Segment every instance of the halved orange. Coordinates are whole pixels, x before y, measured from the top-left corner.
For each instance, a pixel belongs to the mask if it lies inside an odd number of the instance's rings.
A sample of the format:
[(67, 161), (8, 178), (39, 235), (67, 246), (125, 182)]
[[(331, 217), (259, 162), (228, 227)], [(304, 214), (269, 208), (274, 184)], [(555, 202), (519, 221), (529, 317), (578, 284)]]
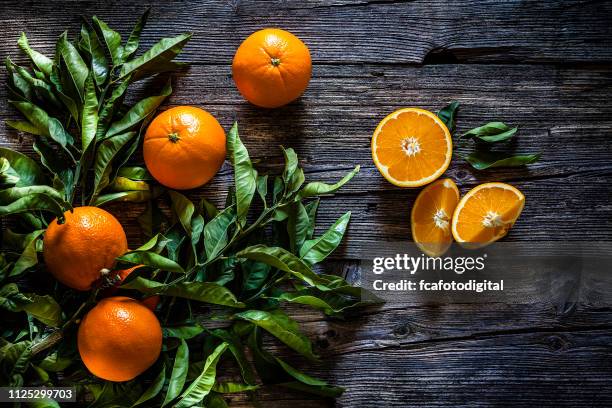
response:
[(373, 160), (382, 175), (392, 184), (402, 187), (417, 187), (430, 183), (442, 175), (450, 164), (452, 153), (452, 140), (450, 132), (446, 126), (434, 113), (418, 108), (405, 108), (396, 111), (384, 118), (377, 127), (373, 135), (371, 145)]
[(436, 181), (424, 188), (417, 197), (411, 211), (411, 226), (413, 239), (415, 243), (423, 252), (429, 256), (434, 257), (440, 256), (446, 252), (454, 239), (451, 233), (451, 219), (454, 211), (460, 198), (459, 190), (453, 180), (447, 178), (445, 179)]
[(456, 208), (452, 220), (452, 233), (456, 241), (467, 246), (474, 247), (484, 246), (505, 236), (521, 214), (525, 203), (525, 197), (519, 190), (512, 186), (501, 182), (493, 182), (479, 185), (472, 189), (461, 199)]

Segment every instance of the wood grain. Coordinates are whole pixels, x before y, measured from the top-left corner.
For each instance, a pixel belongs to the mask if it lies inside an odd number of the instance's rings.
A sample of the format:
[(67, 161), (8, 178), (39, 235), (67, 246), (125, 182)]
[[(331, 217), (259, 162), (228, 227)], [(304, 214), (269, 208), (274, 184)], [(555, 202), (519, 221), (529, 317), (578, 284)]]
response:
[[(346, 241), (323, 270), (351, 277), (359, 272), (363, 249), (373, 243), (410, 241), (409, 211), (418, 191), (394, 188), (381, 177), (372, 163), (369, 146), (371, 134), (380, 119), (398, 107), (417, 106), (435, 110), (454, 99), (461, 102), (457, 131), (461, 132), (495, 119), (521, 128), (509, 149), (519, 152), (543, 152), (541, 161), (526, 169), (500, 169), (478, 173), (456, 157), (446, 174), (457, 181), (463, 193), (482, 181), (502, 180), (518, 186), (527, 196), (525, 211), (506, 241), (612, 241), (612, 137), (612, 46), (612, 3), (604, 1), (560, 1), (556, 2), (490, 1), (315, 0), (309, 1), (172, 1), (156, 2), (142, 44), (147, 47), (159, 38), (186, 31), (195, 33), (181, 58), (195, 63), (189, 70), (175, 75), (173, 95), (165, 107), (182, 104), (198, 105), (213, 113), (227, 130), (237, 119), (243, 139), (261, 171), (277, 172), (283, 164), (278, 144), (296, 149), (309, 180), (334, 181), (359, 163), (362, 172), (338, 194), (321, 202), (318, 234), (347, 210), (353, 215)], [(348, 389), (335, 405), (342, 407), (401, 406), (430, 407), (553, 406), (584, 407), (612, 405), (612, 308), (585, 304), (568, 315), (549, 305), (460, 304), (416, 305), (406, 300), (356, 312), (346, 320), (329, 319), (304, 307), (288, 308), (314, 342), (324, 361), (318, 365), (306, 364), (268, 336), (264, 346), (288, 358), (296, 366)], [(245, 102), (234, 87), (230, 64), (237, 45), (250, 33), (265, 26), (278, 26), (294, 32), (309, 45), (314, 61), (313, 78), (305, 95), (299, 101), (278, 110), (260, 110)], [(70, 1), (46, 2), (10, 0), (0, 3), (1, 56), (24, 62), (15, 45), (21, 31), (27, 31), (31, 45), (49, 53), (62, 30), (78, 31), (82, 16), (97, 14), (126, 36), (144, 6), (136, 1)], [(334, 407), (333, 401), (266, 386), (257, 394), (262, 407)], [(217, 177), (203, 189), (188, 193), (191, 198), (205, 197), (220, 204), (232, 179), (227, 162)], [(144, 240), (134, 220), (144, 207), (132, 204), (109, 206), (127, 227), (131, 246)], [(0, 125), (0, 144), (32, 154), (30, 138)], [(18, 116), (6, 103), (6, 89), (0, 87), (0, 121)], [(232, 406), (254, 406), (245, 395), (227, 397)], [(159, 88), (162, 82), (141, 83), (141, 87)], [(206, 309), (199, 310), (206, 324)]]

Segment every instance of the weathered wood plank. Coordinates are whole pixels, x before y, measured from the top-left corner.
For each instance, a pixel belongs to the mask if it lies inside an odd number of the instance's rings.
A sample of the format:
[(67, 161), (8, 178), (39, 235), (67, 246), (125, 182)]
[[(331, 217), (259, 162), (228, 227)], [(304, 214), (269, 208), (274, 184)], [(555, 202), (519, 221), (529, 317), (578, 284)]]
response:
[[(467, 1), (456, 3), (441, 1), (369, 1), (365, 0), (319, 1), (195, 1), (177, 0), (156, 3), (145, 39), (147, 44), (162, 35), (170, 36), (182, 31), (194, 31), (194, 38), (185, 51), (185, 58), (202, 63), (228, 64), (241, 40), (258, 28), (277, 26), (294, 32), (308, 44), (316, 63), (393, 63), (515, 61), (546, 62), (612, 61), (612, 53), (608, 40), (612, 35), (612, 5), (605, 1), (522, 2), (518, 1)], [(134, 20), (145, 8), (137, 2), (113, 2), (111, 7), (96, 1), (73, 2), (69, 1), (54, 2), (20, 1), (2, 1), (0, 21), (4, 28), (5, 38), (10, 38), (25, 29), (33, 39), (34, 45), (49, 49), (59, 34), (68, 27), (75, 34), (82, 16), (97, 14), (127, 35)], [(0, 54), (7, 54), (13, 42), (5, 41), (0, 46)]]

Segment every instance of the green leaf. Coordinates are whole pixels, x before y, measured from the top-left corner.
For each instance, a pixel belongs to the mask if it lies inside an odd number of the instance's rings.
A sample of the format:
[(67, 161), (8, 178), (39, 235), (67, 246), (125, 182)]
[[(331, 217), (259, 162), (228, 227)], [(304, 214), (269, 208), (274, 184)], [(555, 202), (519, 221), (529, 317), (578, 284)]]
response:
[(453, 100), (452, 102), (437, 112), (437, 116), (440, 118), (447, 127), (451, 134), (455, 131), (455, 126), (457, 110), (459, 106), (459, 102)]
[(137, 167), (122, 167), (118, 172), (118, 176), (126, 178), (131, 180), (142, 181), (150, 181), (154, 179), (150, 174), (146, 168), (135, 166)]
[(37, 230), (26, 235), (24, 242), (24, 247), (23, 251), (15, 263), (12, 269), (8, 276), (14, 277), (19, 276), (28, 269), (34, 266), (38, 263), (38, 258), (36, 249), (36, 245), (38, 240), (44, 231), (45, 230)]
[(321, 278), (311, 270), (309, 265), (299, 258), (282, 248), (278, 247), (268, 247), (264, 245), (255, 245), (246, 248), (236, 254), (237, 257), (249, 259), (267, 264), (271, 266), (286, 272), (304, 281), (313, 286), (316, 286), (324, 290), (327, 289), (326, 284), (327, 282)]
[(318, 207), (320, 200), (316, 199), (306, 204), (305, 207), (309, 219), (309, 223), (308, 228), (306, 232), (306, 239), (312, 239), (315, 230), (316, 224), (316, 215)]
[(136, 132), (129, 132), (111, 137), (105, 140), (98, 146), (94, 163), (94, 177), (92, 203), (96, 199), (98, 195), (110, 182), (111, 165), (113, 160), (119, 152), (130, 140), (136, 136)]
[(321, 195), (326, 194), (330, 194), (334, 193), (343, 186), (355, 176), (360, 170), (360, 166), (357, 166), (339, 181), (337, 183), (330, 185), (325, 183), (319, 182), (313, 182), (309, 183), (300, 191), (298, 195), (298, 199), (302, 199)]
[(345, 283), (345, 285), (325, 291), (320, 291), (315, 288), (307, 288), (294, 292), (287, 292), (280, 295), (276, 299), (293, 303), (308, 305), (321, 310), (330, 315), (336, 315), (351, 309), (364, 306), (382, 303), (381, 299), (361, 288), (351, 286)]
[(90, 58), (90, 62), (96, 84), (100, 86), (105, 82), (108, 76), (109, 72), (108, 62), (105, 53), (104, 49), (96, 32), (87, 30), (86, 26), (84, 24), (81, 29), (81, 35), (79, 43), (80, 48), (89, 54)]
[(254, 324), (264, 329), (294, 350), (311, 360), (318, 360), (318, 356), (313, 353), (312, 345), (309, 339), (300, 332), (298, 324), (292, 319), (279, 309), (270, 311), (250, 310), (235, 314), (235, 318), (245, 320)]
[(158, 395), (161, 391), (164, 385), (166, 377), (166, 369), (165, 364), (162, 364), (161, 370), (157, 376), (150, 385), (135, 403), (132, 404), (132, 407), (134, 407), (152, 399)]
[(20, 179), (19, 175), (11, 166), (10, 162), (5, 157), (0, 157), (0, 185), (5, 186), (13, 186), (18, 183)]
[(39, 399), (37, 400), (32, 400), (32, 402), (29, 402), (28, 405), (31, 408), (60, 408), (60, 406), (58, 402), (54, 400), (46, 399)]
[(184, 46), (191, 38), (191, 34), (184, 34), (171, 38), (164, 38), (154, 45), (146, 52), (140, 56), (124, 64), (123, 65), (119, 74), (119, 78), (132, 74), (136, 80), (158, 72), (160, 67), (165, 68), (167, 63), (171, 62), (181, 51)]
[(150, 191), (151, 189), (148, 183), (144, 181), (135, 181), (121, 176), (117, 176), (109, 186), (108, 189), (112, 191), (119, 192), (142, 191)]
[(7, 56), (6, 60), (7, 70), (13, 73), (13, 80), (18, 78), (14, 75), (19, 75), (23, 81), (27, 82), (30, 87), (32, 92), (40, 99), (41, 99), (57, 108), (62, 106), (54, 94), (52, 87), (44, 80), (32, 76), (29, 71), (15, 64)]
[(12, 169), (19, 175), (19, 182), (15, 185), (18, 187), (47, 184), (47, 179), (41, 169), (36, 162), (21, 153), (0, 146), (0, 156), (8, 160)]
[(292, 148), (285, 149), (285, 148), (281, 146), (281, 150), (283, 151), (285, 162), (282, 178), (285, 184), (289, 184), (294, 174), (297, 169), (298, 164), (298, 160), (297, 156), (295, 152)]
[(306, 241), (300, 251), (300, 256), (302, 260), (312, 265), (320, 262), (333, 252), (338, 247), (342, 240), (352, 213), (348, 212), (342, 216), (322, 235), (318, 238)]
[(116, 258), (120, 261), (136, 265), (144, 265), (153, 268), (176, 273), (185, 273), (184, 269), (178, 264), (172, 260), (162, 256), (154, 252), (144, 251), (136, 250), (138, 251), (133, 251)]
[(9, 101), (9, 103), (16, 107), (38, 130), (39, 133), (51, 138), (61, 146), (69, 155), (73, 154), (67, 148), (68, 145), (72, 145), (74, 141), (71, 135), (67, 132), (64, 129), (60, 122), (55, 118), (48, 116), (46, 112), (37, 106), (29, 102)]
[(84, 99), (84, 103), (81, 118), (81, 142), (82, 150), (85, 152), (91, 142), (95, 140), (98, 121), (98, 101), (93, 76), (89, 75), (85, 84)]
[(226, 288), (215, 283), (209, 282), (180, 282), (172, 285), (168, 285), (139, 277), (126, 283), (120, 287), (127, 289), (134, 289), (146, 294), (162, 294), (168, 296), (174, 296), (198, 301), (208, 303), (237, 308), (242, 308), (246, 306), (237, 300), (233, 293)]
[(204, 399), (210, 392), (215, 384), (216, 376), (216, 366), (222, 354), (226, 351), (228, 344), (226, 343), (221, 343), (207, 358), (202, 372), (183, 393), (179, 401), (174, 406), (174, 408), (186, 408), (191, 407)]
[(148, 191), (137, 190), (135, 191), (131, 191), (117, 192), (106, 194), (100, 195), (96, 197), (92, 204), (95, 206), (101, 206), (113, 202), (132, 202), (139, 203), (148, 202), (151, 198), (151, 193)]
[(185, 340), (181, 337), (181, 342), (177, 350), (175, 358), (172, 372), (165, 397), (161, 407), (166, 406), (166, 405), (179, 396), (184, 386), (187, 376), (189, 365), (189, 348)]
[(267, 209), (266, 195), (267, 197), (267, 191), (268, 175), (258, 175), (257, 177), (256, 186), (256, 190), (258, 193), (261, 199), (265, 209), (266, 207)]
[(187, 235), (191, 237), (192, 233), (191, 225), (191, 221), (195, 211), (195, 208), (192, 202), (183, 195), (173, 190), (168, 190), (172, 203), (172, 208), (174, 212), (177, 216)]
[(336, 386), (323, 385), (315, 386), (302, 383), (303, 382), (295, 381), (293, 382), (281, 383), (277, 384), (283, 387), (302, 392), (304, 392), (324, 397), (333, 398), (337, 398), (343, 394), (345, 390), (344, 388)]
[(125, 93), (130, 83), (128, 77), (123, 81), (118, 83), (118, 85), (113, 89), (109, 98), (107, 98), (99, 112), (98, 126), (96, 138), (99, 140), (103, 139), (110, 125), (116, 111), (121, 105), (125, 97)]
[(231, 393), (240, 393), (257, 390), (260, 387), (257, 385), (251, 385), (232, 382), (223, 382), (219, 383), (216, 383), (213, 388), (213, 391), (224, 394)]
[(173, 337), (187, 340), (195, 337), (202, 333), (205, 330), (199, 325), (184, 325), (186, 326), (170, 327), (165, 327), (162, 329), (164, 337)]
[[(19, 292), (19, 287), (15, 284), (9, 284), (0, 288), (0, 307), (13, 312), (25, 312), (50, 327), (58, 327), (61, 323), (61, 309), (58, 303), (49, 295), (42, 296), (34, 294), (23, 293)], [(0, 362), (2, 356), (0, 351)]]
[(247, 149), (239, 138), (237, 122), (235, 123), (228, 134), (227, 141), (227, 149), (230, 160), (234, 168), (235, 191), (236, 201), (236, 220), (239, 225), (243, 225), (256, 189), (257, 172), (253, 168)]
[(169, 80), (162, 90), (160, 95), (146, 98), (137, 103), (118, 121), (112, 124), (106, 133), (105, 138), (108, 138), (121, 133), (132, 128), (137, 125), (156, 110), (163, 101), (172, 93), (171, 82)]
[(32, 49), (29, 45), (28, 40), (26, 34), (22, 31), (19, 41), (18, 39), (18, 44), (21, 50), (31, 59), (35, 66), (47, 76), (51, 74), (53, 63), (51, 59), (40, 53)]
[(107, 24), (102, 21), (95, 16), (92, 17), (94, 27), (99, 36), (102, 40), (108, 52), (112, 59), (114, 66), (119, 66), (123, 62), (122, 58), (123, 54), (123, 50), (121, 46), (121, 38), (120, 34), (113, 30), (109, 28)]
[(58, 219), (61, 224), (64, 220), (64, 211), (58, 202), (46, 194), (32, 194), (21, 198), (5, 206), (0, 206), (0, 217), (20, 213), (36, 211), (52, 212)]
[(215, 216), (215, 217), (204, 226), (204, 243), (207, 260), (213, 259), (224, 249), (228, 242), (228, 231), (236, 218), (234, 205), (226, 208)]
[(123, 60), (126, 61), (136, 52), (139, 46), (140, 37), (143, 29), (146, 24), (148, 17), (150, 13), (150, 7), (145, 10), (145, 11), (139, 18), (136, 23), (124, 47), (123, 56)]
[(46, 132), (46, 129), (42, 129), (34, 125), (28, 121), (20, 120), (15, 121), (11, 120), (4, 121), (10, 127), (19, 131), (32, 134), (38, 136), (45, 136)]
[(229, 406), (223, 397), (213, 391), (208, 395), (205, 406), (208, 408), (228, 408)]
[(471, 139), (476, 139), (491, 143), (509, 140), (518, 131), (518, 127), (511, 128), (502, 122), (490, 122), (482, 126), (470, 130), (462, 135), (462, 138)]
[(518, 167), (523, 166), (537, 162), (541, 155), (540, 153), (536, 154), (518, 155), (509, 155), (504, 153), (480, 151), (476, 151), (463, 158), (474, 168), (478, 170), (483, 170), (488, 168), (501, 167)]
[(68, 73), (77, 92), (81, 100), (83, 100), (85, 81), (89, 74), (89, 70), (75, 46), (67, 40), (67, 35), (65, 31), (60, 37), (57, 44), (58, 50), (64, 62), (65, 62)]
[(293, 253), (299, 253), (299, 251), (307, 237), (310, 221), (309, 216), (304, 206), (300, 200), (291, 204), (288, 211), (289, 215), (287, 221), (287, 230), (290, 241), (290, 248)]
[(252, 385), (256, 383), (256, 378), (252, 368), (247, 358), (239, 336), (235, 333), (222, 329), (215, 329), (210, 333), (227, 343), (230, 350), (239, 367), (243, 379), (247, 384)]

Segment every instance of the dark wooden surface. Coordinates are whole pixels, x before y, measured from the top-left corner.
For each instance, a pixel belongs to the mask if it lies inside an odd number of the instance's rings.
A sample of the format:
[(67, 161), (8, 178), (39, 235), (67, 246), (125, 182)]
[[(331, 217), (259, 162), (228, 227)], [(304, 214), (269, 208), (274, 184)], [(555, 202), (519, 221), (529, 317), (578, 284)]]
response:
[[(409, 211), (418, 191), (394, 188), (379, 175), (371, 160), (369, 144), (372, 131), (381, 118), (398, 107), (417, 106), (436, 110), (452, 99), (462, 102), (458, 130), (465, 130), (492, 119), (520, 125), (516, 151), (542, 151), (542, 160), (528, 169), (475, 172), (455, 158), (446, 174), (456, 180), (463, 192), (483, 181), (502, 180), (518, 186), (527, 196), (525, 212), (506, 240), (612, 241), (612, 1), (468, 1), (320, 0), (312, 1), (165, 1), (155, 5), (143, 40), (149, 45), (161, 36), (187, 31), (195, 33), (182, 58), (195, 62), (190, 70), (177, 76), (169, 105), (194, 104), (212, 112), (227, 130), (235, 119), (253, 158), (261, 160), (263, 169), (279, 170), (281, 163), (280, 144), (295, 148), (309, 178), (332, 181), (359, 163), (363, 171), (341, 193), (325, 201), (320, 210), (320, 230), (349, 209), (354, 214), (345, 243), (327, 266), (330, 271), (350, 275), (359, 270), (359, 249), (372, 242), (410, 240)], [(551, 306), (488, 304), (415, 305), (398, 301), (360, 312), (346, 321), (331, 321), (303, 308), (290, 309), (314, 340), (325, 361), (307, 370), (348, 389), (336, 404), (343, 407), (402, 406), (612, 406), (612, 309), (582, 305), (573, 313), (561, 315)], [(271, 25), (291, 30), (308, 44), (314, 61), (313, 78), (305, 96), (288, 107), (270, 111), (256, 109), (242, 100), (231, 79), (231, 58), (240, 41), (253, 31)], [(63, 2), (5, 1), (0, 4), (0, 56), (18, 56), (16, 42), (20, 32), (26, 30), (33, 46), (49, 51), (66, 26), (75, 34), (82, 16), (96, 14), (125, 34), (144, 5), (137, 1)], [(292, 392), (264, 389), (260, 394), (263, 407), (293, 407), (328, 406), (334, 403)], [(193, 195), (220, 201), (232, 179), (227, 164), (213, 182)], [(131, 204), (120, 212), (134, 246), (142, 240), (133, 218), (143, 209)], [(0, 126), (0, 144), (31, 152), (30, 140)], [(0, 120), (17, 116), (7, 105), (5, 87), (0, 88)], [(231, 397), (232, 406), (250, 405), (245, 397)]]

